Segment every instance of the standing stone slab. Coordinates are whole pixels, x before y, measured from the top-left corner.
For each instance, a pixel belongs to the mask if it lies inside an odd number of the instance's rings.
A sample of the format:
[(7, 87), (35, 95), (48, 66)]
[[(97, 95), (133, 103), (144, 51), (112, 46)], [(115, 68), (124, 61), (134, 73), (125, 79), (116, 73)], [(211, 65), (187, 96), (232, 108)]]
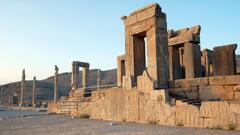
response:
[(230, 44), (232, 45), (228, 45), (216, 47), (213, 50), (212, 58), (213, 66), (213, 73), (215, 76), (222, 75), (235, 75), (236, 73), (236, 66), (235, 51), (237, 47), (237, 44)]

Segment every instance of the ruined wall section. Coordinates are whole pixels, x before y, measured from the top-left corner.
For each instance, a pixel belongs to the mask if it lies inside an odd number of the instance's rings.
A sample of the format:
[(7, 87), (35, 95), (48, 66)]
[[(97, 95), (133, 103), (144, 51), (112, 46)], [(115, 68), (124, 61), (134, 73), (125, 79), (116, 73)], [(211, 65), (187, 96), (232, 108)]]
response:
[(79, 116), (82, 114), (89, 114), (91, 119), (109, 120), (122, 121), (128, 121), (146, 123), (155, 123), (161, 125), (179, 125), (188, 127), (209, 128), (214, 128), (219, 127), (227, 129), (229, 124), (234, 124), (239, 131), (240, 127), (240, 103), (235, 102), (221, 101), (208, 101), (202, 102), (202, 106), (198, 107), (184, 103), (179, 102), (175, 105), (170, 105), (164, 102), (162, 94), (141, 92), (136, 90), (129, 90), (118, 88), (105, 91), (98, 91), (93, 94), (94, 98), (91, 102), (87, 103), (77, 110), (72, 112), (71, 115)]
[(168, 82), (170, 88), (168, 92), (173, 93), (187, 97), (190, 99), (199, 99), (203, 101), (216, 100), (238, 101), (240, 101), (240, 76), (238, 75), (234, 75), (230, 76), (216, 76), (200, 78), (187, 79), (171, 81)]

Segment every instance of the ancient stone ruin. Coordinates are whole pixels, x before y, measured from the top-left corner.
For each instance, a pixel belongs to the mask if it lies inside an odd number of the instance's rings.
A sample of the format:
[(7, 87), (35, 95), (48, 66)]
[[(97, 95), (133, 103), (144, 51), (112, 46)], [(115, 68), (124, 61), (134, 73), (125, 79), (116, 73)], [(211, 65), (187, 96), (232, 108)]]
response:
[(24, 93), (25, 81), (26, 76), (25, 71), (25, 69), (23, 69), (22, 74), (21, 88), (21, 95), (20, 104), (18, 105), (22, 106), (23, 104), (23, 100), (24, 96), (23, 98), (24, 94), (23, 96)]
[(82, 87), (80, 91), (84, 93), (85, 91), (86, 93), (88, 81), (89, 65), (90, 67), (89, 63), (76, 61), (73, 61), (72, 64), (72, 71), (71, 84), (72, 90), (71, 88), (70, 96), (73, 96), (75, 92), (76, 92), (79, 87), (80, 89), (80, 80), (79, 67), (82, 67)]
[[(76, 116), (88, 115), (92, 119), (154, 123), (161, 125), (179, 125), (189, 127), (211, 128), (218, 127), (226, 129), (233, 124), (239, 131), (240, 127), (240, 77), (236, 72), (236, 67), (235, 52), (237, 45), (233, 44), (216, 47), (212, 50), (206, 49), (201, 50), (200, 41), (201, 26), (197, 25), (189, 28), (185, 28), (178, 30), (167, 30), (166, 15), (157, 3), (153, 3), (130, 14), (122, 17), (125, 27), (125, 54), (121, 55), (117, 57), (117, 87), (102, 88), (98, 86), (97, 90), (87, 91), (92, 94), (84, 97), (82, 93), (86, 92), (88, 76), (89, 64), (87, 63), (74, 61), (72, 64), (72, 88), (69, 96), (63, 97), (57, 102), (47, 104), (49, 113), (61, 113)], [(79, 73), (79, 67), (83, 67), (82, 74), (82, 88), (80, 88)]]
[(59, 69), (55, 64), (55, 68), (54, 81), (54, 103), (55, 105), (58, 100), (58, 73)]

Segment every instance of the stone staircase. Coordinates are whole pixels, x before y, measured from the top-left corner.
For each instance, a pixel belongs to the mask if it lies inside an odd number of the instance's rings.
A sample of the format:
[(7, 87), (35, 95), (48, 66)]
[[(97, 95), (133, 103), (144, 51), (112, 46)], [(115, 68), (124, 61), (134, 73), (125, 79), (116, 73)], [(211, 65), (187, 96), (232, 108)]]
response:
[(187, 97), (174, 93), (169, 93), (169, 96), (177, 101), (179, 100), (184, 103), (187, 103), (189, 105), (193, 105), (199, 107), (201, 106), (201, 100), (197, 99), (190, 99)]

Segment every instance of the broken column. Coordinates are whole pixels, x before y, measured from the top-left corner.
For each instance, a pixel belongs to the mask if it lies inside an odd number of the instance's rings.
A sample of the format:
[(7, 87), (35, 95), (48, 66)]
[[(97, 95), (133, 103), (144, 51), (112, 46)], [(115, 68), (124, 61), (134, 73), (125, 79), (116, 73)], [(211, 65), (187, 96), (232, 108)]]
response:
[(216, 47), (213, 48), (212, 58), (213, 68), (213, 72), (214, 76), (223, 75), (235, 75), (236, 73), (236, 60), (235, 51), (237, 47), (237, 44), (231, 44), (229, 45), (228, 45)]
[(202, 75), (203, 77), (207, 77), (211, 76), (211, 71), (212, 57), (212, 51), (208, 49), (204, 49), (202, 50), (201, 63), (203, 68), (202, 71), (203, 74)]
[(58, 75), (59, 67), (58, 69), (57, 65), (55, 65), (55, 69), (54, 82), (54, 103), (55, 105), (58, 100)]
[(121, 55), (117, 57), (117, 86), (120, 87), (122, 86), (123, 82), (123, 76), (125, 76), (125, 55)]
[[(125, 25), (125, 47), (126, 69), (126, 87), (129, 89), (137, 85), (137, 77), (142, 75), (145, 70), (148, 74), (149, 79), (151, 79), (154, 84), (155, 88), (167, 88), (168, 72), (168, 48), (167, 29), (166, 14), (162, 12), (161, 8), (156, 2), (132, 13), (126, 17), (121, 17)], [(147, 54), (145, 54), (145, 49), (147, 50)], [(146, 62), (145, 57), (147, 58), (147, 66)], [(145, 48), (146, 42), (147, 44)]]
[(32, 91), (32, 106), (36, 105), (35, 104), (35, 98), (36, 84), (36, 77), (34, 75), (33, 80), (32, 88), (33, 86)]
[(21, 88), (21, 93), (20, 106), (21, 108), (23, 105), (23, 97), (25, 84), (25, 80), (26, 76), (25, 73), (25, 69), (23, 69), (22, 74)]
[(100, 88), (101, 78), (101, 70), (99, 68), (97, 71), (97, 90), (101, 89)]

